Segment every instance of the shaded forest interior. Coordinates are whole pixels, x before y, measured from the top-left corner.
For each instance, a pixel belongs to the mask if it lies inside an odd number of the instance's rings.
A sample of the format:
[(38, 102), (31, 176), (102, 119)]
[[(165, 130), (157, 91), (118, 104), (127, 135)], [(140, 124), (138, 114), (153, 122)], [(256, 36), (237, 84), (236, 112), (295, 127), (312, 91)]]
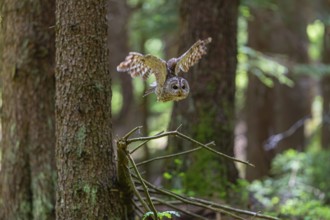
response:
[[(1, 36), (0, 41), (1, 66), (0, 191), (0, 220), (33, 219), (148, 219), (180, 219), (330, 219), (330, 74), (330, 2), (326, 0), (230, 0), (179, 0), (107, 0), (73, 1), (57, 0), (41, 1), (3, 0), (0, 5)], [(212, 37), (212, 42), (207, 45), (207, 53), (186, 73), (179, 74), (189, 82), (190, 92), (187, 98), (176, 102), (158, 102), (155, 94), (143, 95), (155, 79), (154, 74), (144, 81), (141, 77), (132, 78), (129, 74), (117, 72), (116, 68), (131, 51), (153, 55), (165, 60), (179, 56), (198, 40)]]

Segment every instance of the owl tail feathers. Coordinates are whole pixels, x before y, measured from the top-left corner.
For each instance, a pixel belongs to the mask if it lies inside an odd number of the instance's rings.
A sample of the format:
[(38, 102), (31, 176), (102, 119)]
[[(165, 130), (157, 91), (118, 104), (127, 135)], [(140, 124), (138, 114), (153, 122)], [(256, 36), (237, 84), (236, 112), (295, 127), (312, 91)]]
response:
[(144, 97), (150, 94), (155, 92), (155, 87), (150, 87), (152, 88), (148, 88), (145, 92), (143, 96)]
[(144, 97), (152, 93), (154, 93), (157, 86), (157, 82), (154, 82), (150, 84), (151, 87), (146, 90), (143, 96)]

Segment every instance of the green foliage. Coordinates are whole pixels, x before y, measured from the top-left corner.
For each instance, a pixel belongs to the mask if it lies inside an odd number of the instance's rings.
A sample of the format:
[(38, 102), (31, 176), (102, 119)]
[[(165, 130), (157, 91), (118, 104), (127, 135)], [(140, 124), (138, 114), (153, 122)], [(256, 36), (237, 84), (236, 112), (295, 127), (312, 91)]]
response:
[(267, 9), (274, 10), (278, 9), (277, 2), (276, 0), (242, 0), (241, 4), (248, 7), (266, 8)]
[(309, 48), (309, 52), (308, 50), (310, 57), (314, 60), (318, 60), (320, 59), (322, 54), (321, 55), (323, 44), (324, 28), (324, 24), (319, 20), (317, 20), (312, 23), (308, 25), (307, 29), (307, 33), (310, 41)]
[[(288, 69), (287, 67), (279, 63), (275, 58), (268, 56), (249, 47), (243, 46), (239, 48), (239, 55), (238, 59), (240, 63), (238, 68), (243, 68), (247, 72), (249, 72), (257, 76), (266, 86), (273, 87), (274, 84), (273, 81), (274, 78), (280, 81), (279, 82), (288, 86), (293, 86), (293, 81), (286, 76)], [(238, 71), (242, 71), (241, 69)]]
[(121, 93), (120, 84), (118, 84), (114, 83), (112, 86), (112, 111), (114, 115), (117, 115), (120, 111), (123, 105), (123, 95)]
[[(168, 1), (162, 0), (158, 1), (148, 0), (141, 1), (136, 0), (130, 1), (132, 7), (136, 7), (140, 10), (136, 10), (131, 19), (129, 27), (130, 32), (130, 36), (132, 47), (143, 52), (144, 48), (146, 42), (150, 39), (158, 39), (163, 40), (167, 37), (174, 33), (177, 33), (178, 29), (178, 1)], [(163, 57), (163, 54), (153, 53), (153, 54), (158, 56)], [(159, 53), (163, 50), (158, 50)]]
[(271, 213), (280, 213), (279, 215), (284, 219), (302, 219), (306, 220), (313, 219), (330, 219), (330, 206), (328, 206), (330, 199), (330, 177), (326, 174), (330, 173), (330, 168), (328, 165), (328, 160), (330, 156), (330, 152), (326, 151), (310, 152), (298, 152), (293, 150), (289, 150), (274, 159), (272, 165), (272, 178), (268, 178), (261, 181), (257, 180), (252, 183), (249, 188), (253, 195), (261, 205), (258, 209), (266, 210)]
[(330, 65), (324, 64), (318, 63), (320, 64), (298, 64), (293, 67), (293, 71), (295, 74), (308, 75), (318, 79), (326, 75), (330, 74)]
[[(175, 216), (180, 217), (180, 214), (178, 212), (174, 211), (166, 211), (162, 212), (158, 212), (157, 215), (158, 218), (156, 218), (161, 220), (165, 218), (170, 219), (172, 219), (172, 216)], [(154, 213), (152, 212), (148, 212), (144, 215), (142, 220), (145, 220), (149, 218), (149, 217), (153, 217), (154, 215)]]

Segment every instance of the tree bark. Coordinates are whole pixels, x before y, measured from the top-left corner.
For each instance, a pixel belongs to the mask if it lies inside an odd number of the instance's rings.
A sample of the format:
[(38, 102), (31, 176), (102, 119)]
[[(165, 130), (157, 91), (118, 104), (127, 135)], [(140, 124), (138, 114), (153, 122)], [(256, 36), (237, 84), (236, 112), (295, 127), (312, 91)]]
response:
[[(209, 45), (208, 54), (202, 58), (198, 65), (190, 70), (189, 73), (182, 75), (189, 80), (191, 91), (189, 97), (185, 100), (175, 103), (172, 116), (171, 127), (173, 130), (182, 124), (181, 131), (202, 142), (206, 142), (215, 141), (218, 150), (229, 155), (233, 155), (234, 139), (234, 126), (235, 108), (234, 104), (235, 90), (235, 79), (237, 46), (236, 42), (238, 7), (238, 1), (213, 0), (207, 1), (192, 0), (190, 1), (182, 1), (181, 6), (181, 28), (182, 32), (180, 48), (180, 53), (189, 48), (196, 40), (212, 37), (212, 43)], [(200, 152), (188, 158), (185, 158), (186, 168), (185, 186), (184, 187), (187, 191), (192, 190), (197, 193), (202, 194), (209, 194), (213, 190), (217, 190), (222, 192), (226, 192), (230, 183), (234, 183), (238, 175), (234, 162), (217, 158), (205, 152)], [(184, 142), (174, 140), (170, 142), (171, 151), (181, 151), (185, 149), (192, 149), (192, 146)], [(210, 187), (201, 186), (202, 182), (213, 183)], [(195, 173), (202, 174), (198, 177)]]
[(5, 0), (2, 4), (1, 12), (2, 18), (2, 40), (3, 45), (2, 52), (2, 112), (1, 116), (2, 132), (1, 155), (2, 153), (0, 180), (1, 200), (0, 219), (55, 219), (54, 205), (55, 201), (54, 178), (55, 173), (54, 148), (55, 142), (54, 119), (54, 100), (55, 94), (54, 71), (54, 50), (55, 36), (53, 27), (55, 22), (55, 1), (49, 1)]
[(56, 145), (56, 157), (58, 172), (58, 185), (56, 211), (57, 219), (119, 219), (123, 217), (117, 181), (117, 170), (115, 156), (115, 151), (112, 144), (111, 109), (111, 79), (109, 71), (109, 58), (107, 40), (106, 1), (100, 1), (96, 0), (86, 1), (72, 0), (74, 1), (57, 0), (56, 5), (57, 28), (56, 51), (56, 131), (57, 138)]

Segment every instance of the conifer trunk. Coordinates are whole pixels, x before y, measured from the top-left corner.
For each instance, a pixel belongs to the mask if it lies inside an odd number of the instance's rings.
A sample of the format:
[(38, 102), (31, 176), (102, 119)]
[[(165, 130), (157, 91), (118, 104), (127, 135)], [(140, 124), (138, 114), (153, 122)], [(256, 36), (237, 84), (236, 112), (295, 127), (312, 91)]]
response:
[(119, 190), (117, 185), (117, 172), (115, 156), (115, 151), (112, 145), (111, 108), (111, 81), (109, 71), (109, 58), (107, 40), (106, 1), (93, 0), (87, 1), (74, 0), (70, 1), (58, 0), (56, 4), (57, 29), (56, 48), (56, 133), (57, 137), (56, 148), (56, 157), (58, 172), (58, 186), (56, 212), (58, 220), (79, 219), (121, 219), (122, 215)]

